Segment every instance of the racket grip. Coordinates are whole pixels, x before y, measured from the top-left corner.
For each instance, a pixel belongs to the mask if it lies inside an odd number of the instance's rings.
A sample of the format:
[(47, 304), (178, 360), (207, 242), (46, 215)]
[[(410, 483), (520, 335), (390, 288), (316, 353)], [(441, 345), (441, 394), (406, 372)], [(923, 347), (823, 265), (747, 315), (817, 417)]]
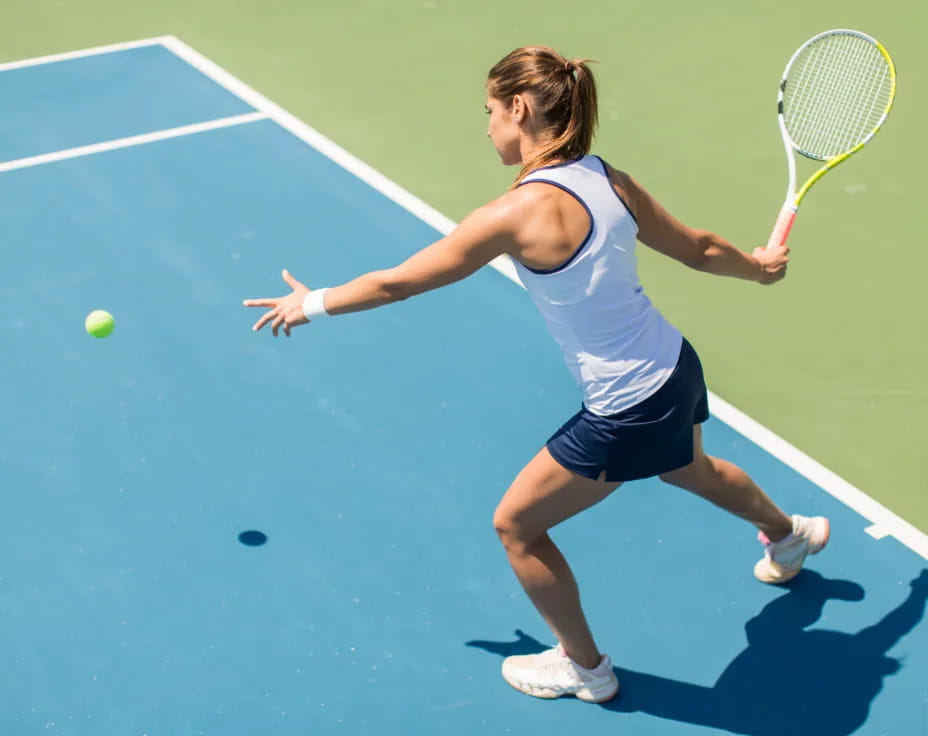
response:
[(780, 212), (766, 247), (783, 246), (786, 242), (790, 231), (796, 217), (797, 209), (787, 204)]

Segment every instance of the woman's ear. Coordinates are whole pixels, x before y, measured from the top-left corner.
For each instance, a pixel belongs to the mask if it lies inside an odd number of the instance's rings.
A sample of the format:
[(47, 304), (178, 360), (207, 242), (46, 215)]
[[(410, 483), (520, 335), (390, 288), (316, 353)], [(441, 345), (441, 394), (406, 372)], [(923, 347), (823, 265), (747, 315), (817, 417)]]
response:
[(513, 96), (511, 106), (511, 116), (517, 124), (521, 124), (527, 116), (526, 100), (522, 95), (518, 94)]

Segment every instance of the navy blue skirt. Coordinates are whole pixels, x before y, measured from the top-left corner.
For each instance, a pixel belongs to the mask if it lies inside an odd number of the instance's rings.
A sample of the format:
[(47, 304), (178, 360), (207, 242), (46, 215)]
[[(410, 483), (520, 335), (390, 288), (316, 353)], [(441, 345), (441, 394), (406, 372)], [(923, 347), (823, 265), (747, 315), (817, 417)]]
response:
[(596, 479), (605, 471), (606, 482), (621, 482), (651, 477), (686, 466), (693, 461), (693, 426), (709, 418), (707, 394), (702, 367), (697, 353), (684, 337), (678, 362), (672, 374), (657, 392), (638, 404), (614, 415), (602, 416), (591, 413), (584, 407), (561, 427), (547, 442), (548, 451), (558, 463), (580, 476)]

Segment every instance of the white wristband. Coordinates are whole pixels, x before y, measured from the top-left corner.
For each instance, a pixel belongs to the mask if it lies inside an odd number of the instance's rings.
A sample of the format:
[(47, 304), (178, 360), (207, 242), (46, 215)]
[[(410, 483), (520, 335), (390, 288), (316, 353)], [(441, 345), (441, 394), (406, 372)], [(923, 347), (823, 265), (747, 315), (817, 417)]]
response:
[(322, 288), (309, 291), (305, 297), (302, 305), (304, 316), (311, 321), (331, 316), (325, 309), (324, 296), (328, 288)]

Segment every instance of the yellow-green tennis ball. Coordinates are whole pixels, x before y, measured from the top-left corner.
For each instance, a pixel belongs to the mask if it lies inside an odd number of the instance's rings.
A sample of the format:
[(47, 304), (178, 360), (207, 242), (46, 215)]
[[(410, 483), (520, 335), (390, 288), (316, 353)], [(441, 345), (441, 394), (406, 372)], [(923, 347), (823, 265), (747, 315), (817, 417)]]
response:
[(85, 327), (87, 332), (91, 335), (98, 338), (103, 338), (108, 336), (113, 332), (115, 325), (114, 319), (110, 313), (104, 310), (95, 310), (88, 315), (85, 321)]

